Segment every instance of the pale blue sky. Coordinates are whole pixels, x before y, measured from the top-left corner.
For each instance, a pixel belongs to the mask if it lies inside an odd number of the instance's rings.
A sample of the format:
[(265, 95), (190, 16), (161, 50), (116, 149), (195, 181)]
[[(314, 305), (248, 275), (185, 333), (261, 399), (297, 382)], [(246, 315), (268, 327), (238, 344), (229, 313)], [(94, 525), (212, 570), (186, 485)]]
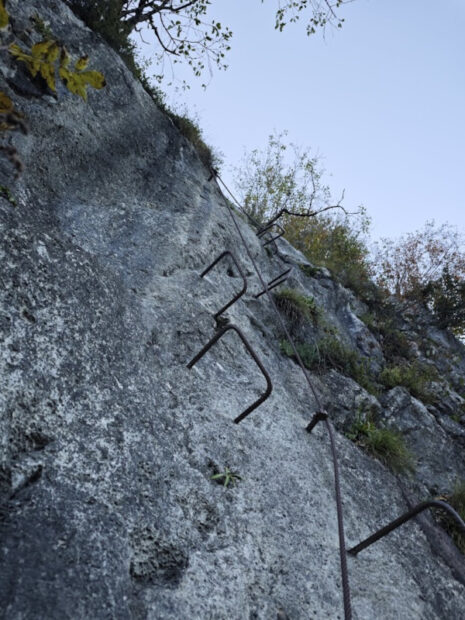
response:
[(231, 27), (234, 33), (227, 72), (215, 71), (207, 89), (187, 73), (179, 73), (179, 77), (187, 77), (192, 86), (190, 91), (170, 95), (170, 101), (183, 103), (198, 116), (207, 140), (225, 155), (224, 177), (229, 180), (228, 167), (238, 163), (245, 149), (263, 148), (272, 130), (288, 130), (290, 139), (324, 156), (324, 167), (332, 175), (328, 180), (336, 196), (345, 187), (347, 208), (363, 203), (373, 220), (372, 237), (393, 236), (422, 227), (427, 219), (454, 224), (465, 233), (464, 187), (465, 103), (464, 61), (465, 57), (465, 1), (454, 0), (356, 0), (344, 9), (346, 22), (342, 30), (328, 31), (324, 40), (321, 34), (306, 37), (303, 24), (292, 25), (280, 34), (274, 30), (273, 0), (213, 0), (211, 15)]

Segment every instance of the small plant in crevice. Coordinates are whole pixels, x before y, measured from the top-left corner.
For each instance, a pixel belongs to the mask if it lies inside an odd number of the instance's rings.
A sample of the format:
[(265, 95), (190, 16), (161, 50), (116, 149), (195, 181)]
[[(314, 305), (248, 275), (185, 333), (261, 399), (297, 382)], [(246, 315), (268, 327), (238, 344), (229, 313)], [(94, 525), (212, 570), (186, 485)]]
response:
[(274, 294), (276, 304), (284, 313), (294, 326), (298, 327), (306, 321), (309, 321), (316, 325), (320, 316), (321, 312), (313, 297), (304, 295), (295, 289), (285, 288)]
[(368, 418), (364, 418), (359, 414), (346, 435), (351, 440), (363, 448), (370, 454), (382, 462), (396, 473), (413, 473), (415, 470), (415, 463), (413, 455), (407, 448), (404, 437), (400, 432), (384, 427), (377, 427), (373, 421)]
[(211, 480), (213, 480), (221, 484), (225, 487), (227, 487), (231, 484), (233, 487), (237, 481), (242, 480), (242, 478), (237, 472), (231, 471), (227, 466), (224, 472), (217, 473), (211, 476)]
[(6, 186), (0, 185), (0, 197), (2, 197), (8, 201), (13, 207), (16, 207), (17, 205), (16, 201), (10, 189)]
[(51, 31), (49, 22), (45, 22), (39, 14), (35, 13), (31, 18), (33, 25), (35, 31), (39, 34), (45, 39), (52, 39), (53, 37), (52, 31)]

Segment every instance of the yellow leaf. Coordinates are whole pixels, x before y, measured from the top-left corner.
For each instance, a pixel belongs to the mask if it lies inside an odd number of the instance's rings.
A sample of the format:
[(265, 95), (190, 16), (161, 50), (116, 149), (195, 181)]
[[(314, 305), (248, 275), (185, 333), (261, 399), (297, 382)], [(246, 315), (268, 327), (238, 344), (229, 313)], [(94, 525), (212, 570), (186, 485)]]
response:
[(104, 76), (98, 71), (93, 70), (89, 71), (81, 72), (80, 76), (84, 82), (96, 89), (100, 89), (104, 87), (106, 83)]
[(75, 63), (75, 69), (78, 71), (82, 71), (87, 68), (89, 62), (89, 58), (87, 55), (82, 57)]
[(4, 6), (4, 4), (3, 0), (0, 0), (0, 30), (7, 28), (9, 21), (9, 15)]
[(21, 60), (23, 56), (29, 58), (29, 56), (16, 44), (12, 44), (9, 46), (9, 50), (11, 54)]
[(60, 67), (59, 74), (64, 83), (66, 87), (71, 93), (76, 94), (82, 97), (84, 101), (87, 101), (86, 85), (81, 78), (80, 80), (80, 75), (71, 71), (64, 67)]
[(12, 111), (14, 106), (13, 107), (13, 103), (9, 97), (4, 93), (0, 91), (0, 114), (6, 114)]
[(67, 68), (70, 62), (70, 56), (65, 47), (62, 47), (61, 51), (60, 60), (60, 67)]
[(33, 45), (31, 49), (31, 53), (33, 57), (38, 59), (43, 58), (47, 58), (49, 51), (51, 47), (56, 45), (56, 42), (52, 40), (45, 40), (40, 42)]
[(8, 49), (11, 55), (15, 57), (19, 61), (24, 62), (27, 66), (30, 72), (35, 76), (38, 70), (38, 66), (36, 69), (34, 66), (34, 61), (33, 57), (24, 52), (19, 46), (15, 44), (11, 44)]
[(31, 73), (34, 78), (37, 75), (41, 68), (41, 64), (40, 60), (34, 59), (32, 61), (28, 63), (28, 66)]
[(53, 64), (47, 63), (41, 63), (40, 68), (40, 74), (46, 82), (48, 87), (53, 91), (56, 91), (55, 80), (55, 68)]
[(57, 60), (60, 53), (60, 47), (56, 41), (53, 41), (53, 44), (49, 47), (46, 58), (47, 62), (51, 63), (55, 63), (56, 59)]

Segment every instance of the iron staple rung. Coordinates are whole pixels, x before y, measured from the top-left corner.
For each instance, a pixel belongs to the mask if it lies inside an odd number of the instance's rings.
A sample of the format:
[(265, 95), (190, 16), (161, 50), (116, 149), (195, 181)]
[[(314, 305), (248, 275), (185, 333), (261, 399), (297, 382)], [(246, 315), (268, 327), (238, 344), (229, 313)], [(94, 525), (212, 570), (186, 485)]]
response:
[(414, 507), (367, 538), (351, 549), (347, 550), (348, 554), (355, 555), (399, 527), (406, 522), (428, 508), (439, 508), (446, 511), (449, 515), (453, 517), (463, 534), (465, 534), (465, 523), (457, 512), (446, 502), (439, 500), (429, 500), (418, 504)]
[(285, 231), (282, 226), (279, 224), (272, 222), (259, 229), (256, 235), (256, 236), (260, 238), (261, 237), (267, 232), (268, 232), (274, 227), (278, 228), (283, 235)]
[(265, 392), (253, 403), (248, 407), (238, 416), (234, 419), (234, 423), (238, 424), (248, 415), (269, 397), (273, 388), (271, 378), (246, 337), (238, 327), (232, 324), (229, 324), (217, 332), (210, 340), (194, 357), (187, 365), (190, 370), (227, 331), (232, 330), (238, 334), (243, 343), (262, 373), (265, 378), (267, 385)]
[(215, 320), (218, 321), (219, 317), (243, 295), (244, 295), (247, 290), (247, 281), (246, 277), (243, 272), (239, 263), (234, 254), (230, 251), (226, 250), (219, 255), (200, 275), (202, 278), (220, 261), (228, 254), (235, 265), (242, 279), (243, 285), (242, 289), (226, 304), (214, 315)]
[(322, 421), (326, 421), (328, 418), (328, 414), (326, 411), (322, 410), (317, 412), (316, 412), (313, 417), (309, 424), (307, 425), (306, 430), (310, 434), (314, 428), (318, 423)]
[(274, 242), (285, 234), (285, 231), (281, 225), (276, 223), (272, 223), (257, 231), (257, 237), (260, 238), (268, 232), (274, 227), (279, 230), (278, 234), (274, 236), (263, 244), (263, 248), (264, 247)]
[(268, 291), (273, 289), (286, 281), (289, 277), (293, 267), (291, 267), (286, 270), (268, 282), (265, 288), (260, 292), (254, 296), (257, 299)]

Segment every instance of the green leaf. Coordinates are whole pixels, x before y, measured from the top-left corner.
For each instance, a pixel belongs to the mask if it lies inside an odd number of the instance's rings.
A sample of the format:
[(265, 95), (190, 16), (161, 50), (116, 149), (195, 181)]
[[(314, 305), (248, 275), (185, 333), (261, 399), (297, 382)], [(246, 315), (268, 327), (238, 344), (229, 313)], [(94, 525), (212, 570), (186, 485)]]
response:
[(211, 478), (213, 480), (217, 479), (222, 478), (226, 475), (222, 473), (220, 473), (218, 474), (212, 475)]

